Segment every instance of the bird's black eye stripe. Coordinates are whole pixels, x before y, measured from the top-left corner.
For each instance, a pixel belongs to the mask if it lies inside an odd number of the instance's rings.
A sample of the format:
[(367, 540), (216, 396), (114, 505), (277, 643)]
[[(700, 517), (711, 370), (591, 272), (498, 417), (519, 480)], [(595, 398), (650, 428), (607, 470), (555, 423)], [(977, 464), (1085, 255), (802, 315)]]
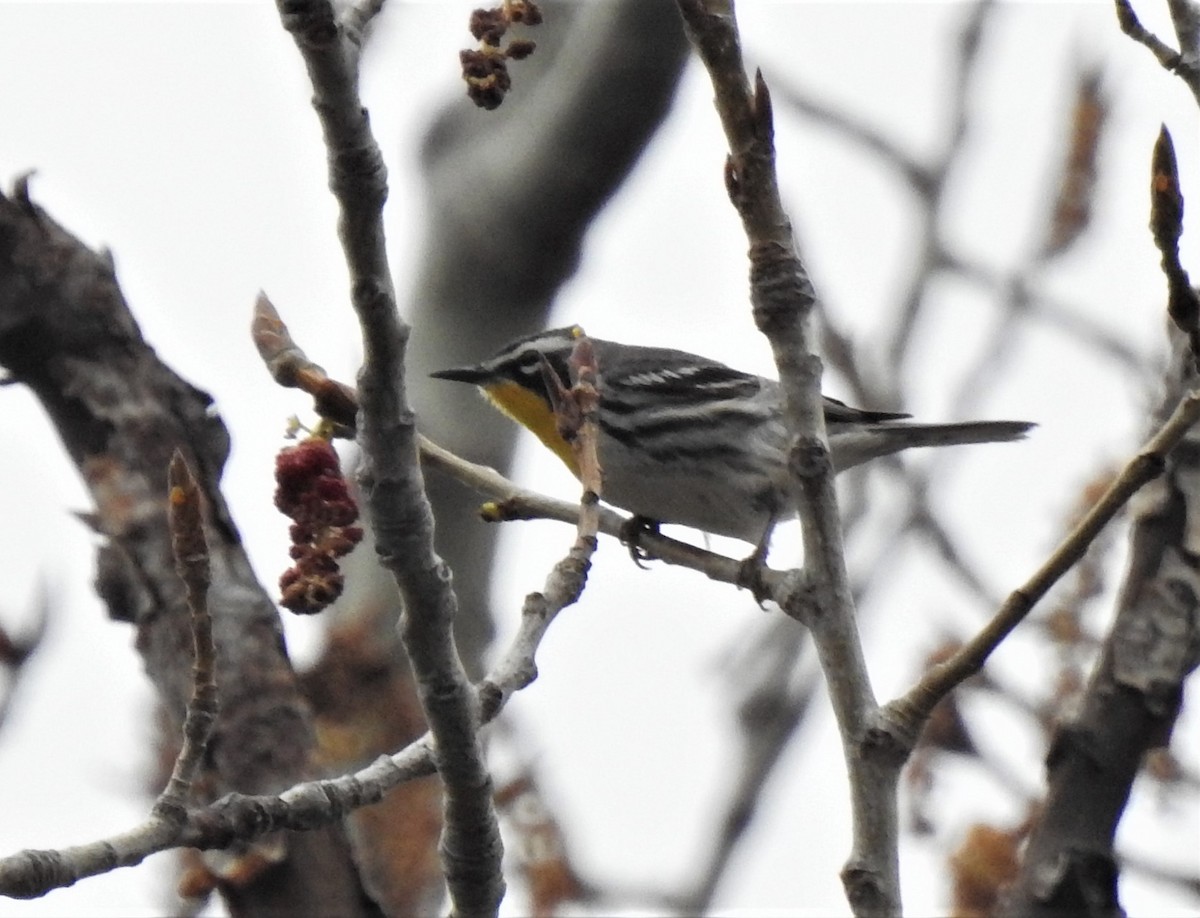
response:
[(515, 364), (515, 371), (527, 379), (541, 377), (541, 354), (535, 350), (529, 350), (519, 356)]
[(509, 362), (508, 376), (517, 383), (541, 395), (545, 395), (545, 381), (542, 368), (542, 357), (544, 356), (552, 368), (567, 385), (569, 385), (568, 370), (562, 356), (555, 352), (540, 351), (535, 348), (529, 348)]

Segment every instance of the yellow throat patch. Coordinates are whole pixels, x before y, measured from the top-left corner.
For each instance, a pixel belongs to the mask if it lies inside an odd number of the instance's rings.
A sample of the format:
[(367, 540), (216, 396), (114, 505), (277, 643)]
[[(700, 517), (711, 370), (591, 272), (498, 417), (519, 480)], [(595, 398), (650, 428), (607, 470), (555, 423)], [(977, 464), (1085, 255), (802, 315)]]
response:
[(559, 457), (575, 477), (579, 478), (579, 469), (571, 446), (559, 435), (554, 415), (548, 403), (534, 393), (514, 382), (507, 380), (479, 388), (485, 397), (499, 410), (532, 432), (542, 443)]

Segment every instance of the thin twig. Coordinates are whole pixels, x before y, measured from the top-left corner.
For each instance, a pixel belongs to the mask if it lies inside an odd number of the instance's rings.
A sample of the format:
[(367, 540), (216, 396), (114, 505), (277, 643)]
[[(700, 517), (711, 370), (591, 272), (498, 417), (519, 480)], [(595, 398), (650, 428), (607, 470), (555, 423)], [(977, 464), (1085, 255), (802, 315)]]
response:
[[(522, 488), (489, 467), (468, 461), (422, 437), (420, 442), (422, 466), (441, 470), (481, 494), (494, 499), (480, 508), (484, 519), (494, 522), (543, 519), (576, 525), (580, 516), (580, 505), (548, 496)], [(741, 561), (653, 532), (645, 532), (639, 538), (639, 546), (649, 558), (696, 571), (715, 581), (739, 586), (744, 578)], [(764, 569), (762, 573), (763, 582), (776, 602), (783, 606), (791, 592), (801, 587), (794, 572)], [(618, 539), (622, 538), (629, 518), (605, 506), (596, 506), (598, 532)]]
[(202, 499), (200, 489), (181, 452), (176, 449), (168, 469), (168, 515), (177, 570), (184, 585), (189, 609), (193, 643), (192, 694), (185, 716), (182, 742), (167, 785), (154, 803), (153, 813), (180, 825), (184, 822), (191, 787), (204, 755), (218, 712), (218, 700), (215, 676), (215, 651), (207, 595), (210, 582), (210, 561), (208, 547), (203, 530)]
[(602, 473), (598, 457), (598, 428), (597, 423), (598, 385), (595, 353), (586, 338), (581, 341), (571, 359), (577, 378), (573, 387), (565, 393), (574, 410), (561, 407), (557, 410), (560, 426), (572, 447), (584, 487), (581, 499), (576, 508), (577, 532), (575, 541), (567, 556), (556, 564), (547, 578), (542, 592), (528, 594), (522, 607), (521, 627), (502, 660), (479, 686), (484, 720), (491, 720), (513, 693), (529, 684), (536, 676), (536, 650), (551, 622), (562, 609), (578, 600), (585, 585), (601, 522), (599, 501), (602, 484)]
[[(1130, 0), (1115, 0), (1115, 9), (1122, 32), (1149, 50), (1163, 68), (1179, 76), (1188, 87), (1200, 104), (1200, 64), (1194, 50), (1185, 56), (1143, 26), (1136, 14)], [(1186, 3), (1172, 2), (1170, 6), (1176, 29), (1186, 31), (1186, 27), (1176, 14), (1177, 8), (1191, 5)], [(1189, 44), (1195, 41), (1194, 34)]]
[(194, 653), (192, 693), (184, 721), (182, 743), (167, 784), (157, 798), (147, 820), (131, 830), (87, 844), (56, 850), (26, 850), (0, 860), (0, 894), (16, 898), (35, 898), (47, 892), (120, 867), (136, 866), (151, 854), (181, 845), (180, 837), (189, 820), (188, 799), (217, 716), (214, 643), (206, 596), (210, 579), (208, 546), (202, 530), (202, 500), (199, 486), (178, 449), (174, 452), (168, 471), (168, 515), (177, 570), (185, 586), (190, 613)]

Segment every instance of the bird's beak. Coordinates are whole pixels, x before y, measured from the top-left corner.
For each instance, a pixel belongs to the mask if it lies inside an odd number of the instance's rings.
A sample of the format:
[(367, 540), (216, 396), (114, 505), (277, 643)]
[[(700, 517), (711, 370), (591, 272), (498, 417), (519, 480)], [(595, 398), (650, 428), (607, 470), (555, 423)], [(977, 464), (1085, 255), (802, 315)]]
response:
[(489, 376), (479, 365), (451, 368), (434, 372), (429, 375), (433, 378), (455, 381), (479, 385), (483, 383)]

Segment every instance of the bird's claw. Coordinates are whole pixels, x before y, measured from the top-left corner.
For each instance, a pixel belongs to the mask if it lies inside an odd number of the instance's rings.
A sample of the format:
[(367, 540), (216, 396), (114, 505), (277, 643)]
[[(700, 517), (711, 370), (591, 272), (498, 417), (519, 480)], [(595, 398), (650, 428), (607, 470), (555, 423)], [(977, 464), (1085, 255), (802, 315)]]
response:
[(628, 548), (631, 558), (639, 568), (647, 569), (643, 561), (652, 560), (652, 556), (640, 544), (643, 537), (647, 534), (659, 534), (659, 522), (648, 517), (635, 515), (628, 519), (622, 524), (619, 537), (621, 542)]
[(736, 587), (750, 590), (760, 608), (765, 608), (765, 601), (771, 598), (770, 590), (763, 575), (766, 565), (770, 539), (774, 524), (772, 520), (752, 553), (740, 562), (736, 580)]
[(760, 608), (765, 608), (766, 601), (771, 598), (771, 592), (763, 576), (765, 565), (764, 559), (756, 551), (740, 562), (736, 579), (736, 586), (740, 589), (749, 589)]

